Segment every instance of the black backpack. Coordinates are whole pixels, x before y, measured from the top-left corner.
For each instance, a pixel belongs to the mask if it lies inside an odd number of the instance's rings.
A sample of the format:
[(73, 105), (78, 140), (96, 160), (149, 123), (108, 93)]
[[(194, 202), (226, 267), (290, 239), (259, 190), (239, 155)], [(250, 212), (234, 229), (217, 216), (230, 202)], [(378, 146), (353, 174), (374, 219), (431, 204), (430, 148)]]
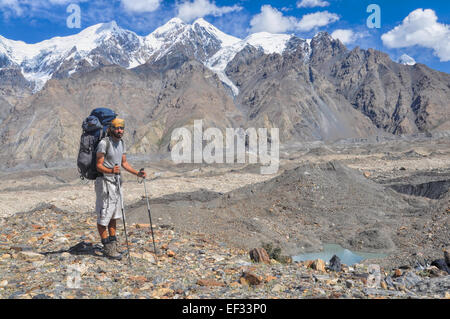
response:
[(92, 111), (90, 115), (83, 121), (82, 126), (83, 132), (80, 139), (80, 146), (77, 160), (77, 164), (81, 179), (95, 180), (97, 177), (102, 176), (102, 173), (98, 172), (96, 168), (96, 151), (98, 144), (106, 135), (106, 131), (112, 120), (116, 118), (117, 114), (112, 110), (105, 108), (97, 108)]

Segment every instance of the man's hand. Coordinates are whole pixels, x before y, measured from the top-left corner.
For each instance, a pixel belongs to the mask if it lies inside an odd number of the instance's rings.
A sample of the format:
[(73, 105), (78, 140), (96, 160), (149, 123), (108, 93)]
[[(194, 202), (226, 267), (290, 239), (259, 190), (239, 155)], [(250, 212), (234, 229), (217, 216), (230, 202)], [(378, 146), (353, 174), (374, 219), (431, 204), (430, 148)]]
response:
[(139, 171), (137, 176), (145, 179), (147, 175), (145, 171), (144, 172), (144, 168), (140, 168), (142, 169)]
[(120, 174), (120, 169), (119, 165), (115, 165), (113, 169), (113, 174), (117, 174), (116, 175)]

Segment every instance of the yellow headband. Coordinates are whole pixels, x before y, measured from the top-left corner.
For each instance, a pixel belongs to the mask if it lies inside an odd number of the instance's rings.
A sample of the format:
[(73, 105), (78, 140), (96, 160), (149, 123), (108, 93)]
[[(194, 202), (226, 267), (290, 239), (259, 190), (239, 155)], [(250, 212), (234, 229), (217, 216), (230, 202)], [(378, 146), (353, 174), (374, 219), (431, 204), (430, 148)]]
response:
[(123, 127), (125, 126), (125, 122), (124, 119), (121, 119), (117, 118), (115, 119), (111, 122), (111, 126), (114, 127)]

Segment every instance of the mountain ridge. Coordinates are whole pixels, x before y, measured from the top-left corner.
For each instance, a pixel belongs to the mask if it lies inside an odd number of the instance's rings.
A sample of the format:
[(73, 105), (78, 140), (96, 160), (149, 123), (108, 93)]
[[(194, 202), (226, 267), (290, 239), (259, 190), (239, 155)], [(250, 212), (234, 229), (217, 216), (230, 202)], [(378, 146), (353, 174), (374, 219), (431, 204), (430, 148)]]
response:
[[(34, 161), (39, 162), (76, 157), (81, 129), (80, 124), (92, 109), (100, 106), (112, 108), (127, 121), (126, 141), (130, 154), (163, 153), (171, 150), (171, 132), (178, 127), (192, 128), (194, 119), (203, 119), (205, 127), (279, 128), (281, 143), (336, 140), (423, 133), (430, 134), (450, 130), (449, 102), (450, 98), (450, 75), (430, 69), (423, 64), (405, 65), (393, 62), (387, 54), (372, 49), (364, 50), (357, 47), (351, 50), (325, 32), (319, 32), (311, 39), (302, 39), (293, 35), (258, 33), (242, 39), (225, 37), (220, 31), (202, 19), (188, 25), (179, 19), (173, 19), (153, 32), (144, 49), (145, 41), (119, 29), (116, 23), (97, 25), (88, 31), (97, 39), (100, 33), (101, 45), (83, 55), (68, 45), (66, 51), (62, 50), (63, 61), (56, 61), (41, 52), (34, 68), (38, 71), (48, 65), (53, 72), (39, 91), (21, 72), (27, 65), (8, 64), (5, 58), (1, 59), (4, 67), (0, 68), (0, 130), (1, 162), (9, 168), (21, 162)], [(145, 62), (136, 66), (129, 63), (133, 59)]]

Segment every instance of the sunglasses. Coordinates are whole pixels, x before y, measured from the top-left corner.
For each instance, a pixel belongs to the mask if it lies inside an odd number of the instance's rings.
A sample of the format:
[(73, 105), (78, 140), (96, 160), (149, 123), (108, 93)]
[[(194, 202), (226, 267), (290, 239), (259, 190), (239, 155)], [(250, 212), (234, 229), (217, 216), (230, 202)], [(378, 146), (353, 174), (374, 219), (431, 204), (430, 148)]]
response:
[(113, 130), (124, 130), (124, 127), (113, 127)]

